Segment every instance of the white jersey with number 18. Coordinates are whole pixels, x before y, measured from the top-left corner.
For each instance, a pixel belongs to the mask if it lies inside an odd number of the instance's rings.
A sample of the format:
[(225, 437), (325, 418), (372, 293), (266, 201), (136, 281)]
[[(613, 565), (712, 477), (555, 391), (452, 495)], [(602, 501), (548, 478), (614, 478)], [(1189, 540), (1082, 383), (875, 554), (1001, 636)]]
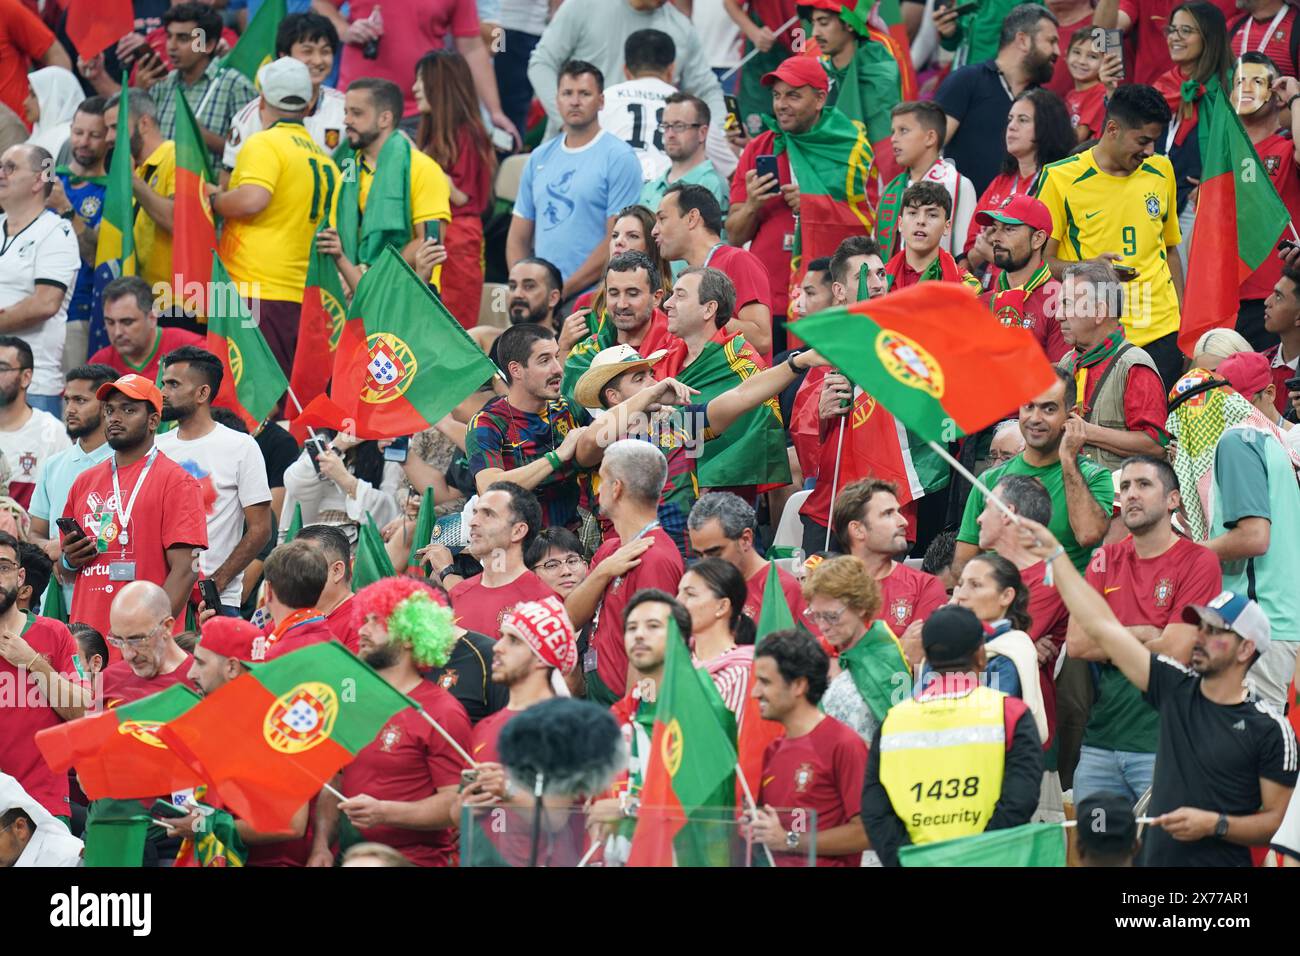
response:
[(636, 152), (646, 182), (656, 179), (669, 169), (671, 161), (663, 150), (662, 135), (657, 128), (662, 119), (665, 99), (679, 91), (675, 87), (657, 78), (642, 78), (611, 86), (604, 91), (605, 104), (599, 115), (600, 127), (626, 143)]

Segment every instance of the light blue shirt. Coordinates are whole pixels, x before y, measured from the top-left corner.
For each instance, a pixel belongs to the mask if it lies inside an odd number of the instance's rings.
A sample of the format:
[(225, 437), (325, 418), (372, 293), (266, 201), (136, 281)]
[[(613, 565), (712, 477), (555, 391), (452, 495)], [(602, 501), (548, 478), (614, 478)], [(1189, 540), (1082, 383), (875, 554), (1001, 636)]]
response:
[[(63, 515), (68, 494), (77, 477), (95, 465), (108, 459), (114, 451), (106, 441), (89, 453), (85, 452), (78, 441), (40, 463), (28, 512), (32, 517), (46, 520), (50, 526), (50, 536), (57, 540), (59, 533), (54, 521)], [(64, 585), (65, 607), (71, 607), (72, 585)], [(52, 583), (58, 580), (57, 575), (51, 578)], [(33, 606), (38, 608), (43, 606), (43, 602)]]
[(566, 280), (579, 268), (593, 250), (608, 243), (607, 219), (626, 207), (638, 203), (643, 184), (641, 164), (629, 145), (602, 131), (589, 144), (576, 150), (565, 148), (563, 135), (546, 142), (532, 153), (523, 172), (513, 214), (534, 222), (533, 254), (554, 263)]

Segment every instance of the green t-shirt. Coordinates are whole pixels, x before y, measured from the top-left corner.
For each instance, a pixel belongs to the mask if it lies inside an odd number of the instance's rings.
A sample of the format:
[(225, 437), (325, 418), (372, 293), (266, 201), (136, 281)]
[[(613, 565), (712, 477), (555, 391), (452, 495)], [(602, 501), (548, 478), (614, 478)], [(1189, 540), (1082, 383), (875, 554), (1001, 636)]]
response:
[[(1029, 466), (1019, 454), (1008, 462), (990, 469), (979, 477), (991, 490), (1001, 478), (1007, 475), (1023, 475), (1036, 478), (1044, 485), (1052, 500), (1052, 517), (1048, 528), (1064, 547), (1076, 569), (1083, 573), (1092, 551), (1080, 545), (1075, 538), (1069, 521), (1062, 470), (1059, 462), (1043, 467)], [(1113, 479), (1109, 471), (1080, 456), (1078, 463), (1084, 479), (1096, 500), (1107, 515), (1111, 514), (1114, 497)], [(967, 500), (957, 541), (977, 545), (979, 538), (978, 517), (985, 506), (984, 496), (976, 487)]]
[(1267, 553), (1260, 557), (1223, 563), (1223, 588), (1247, 595), (1260, 605), (1270, 621), (1273, 640), (1300, 643), (1300, 614), (1296, 613), (1295, 595), (1298, 580), (1296, 570), (1300, 563), (1300, 492), (1288, 454), (1279, 441), (1265, 433), (1250, 428), (1237, 428), (1226, 431), (1216, 447), (1214, 472), (1215, 492), (1210, 537), (1218, 537), (1245, 517), (1262, 517), (1270, 521), (1271, 532)]
[(1111, 663), (1098, 664), (1097, 696), (1091, 709), (1083, 740), (1089, 746), (1112, 751), (1131, 753), (1156, 753), (1159, 737), (1159, 713), (1143, 699), (1142, 693)]

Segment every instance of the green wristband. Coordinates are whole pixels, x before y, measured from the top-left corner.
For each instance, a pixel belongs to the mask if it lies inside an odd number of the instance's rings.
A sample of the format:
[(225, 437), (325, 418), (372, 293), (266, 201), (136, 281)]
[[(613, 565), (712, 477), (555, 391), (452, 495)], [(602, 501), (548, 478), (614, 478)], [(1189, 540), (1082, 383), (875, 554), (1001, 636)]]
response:
[(562, 462), (557, 454), (553, 451), (546, 452), (544, 458), (551, 464), (553, 471), (558, 472), (562, 467)]

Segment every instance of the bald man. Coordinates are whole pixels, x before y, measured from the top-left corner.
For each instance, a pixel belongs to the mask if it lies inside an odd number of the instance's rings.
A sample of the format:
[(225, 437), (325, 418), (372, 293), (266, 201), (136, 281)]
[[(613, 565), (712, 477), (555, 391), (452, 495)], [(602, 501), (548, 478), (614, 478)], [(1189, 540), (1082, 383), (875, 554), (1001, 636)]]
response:
[(187, 677), (192, 657), (178, 646), (172, 634), (175, 621), (167, 592), (160, 585), (147, 581), (134, 581), (123, 586), (113, 599), (110, 609), (110, 629), (105, 640), (120, 652), (123, 658), (103, 671), (103, 699), (105, 709), (110, 709), (166, 689), (174, 684), (183, 683), (195, 690), (200, 689)]

